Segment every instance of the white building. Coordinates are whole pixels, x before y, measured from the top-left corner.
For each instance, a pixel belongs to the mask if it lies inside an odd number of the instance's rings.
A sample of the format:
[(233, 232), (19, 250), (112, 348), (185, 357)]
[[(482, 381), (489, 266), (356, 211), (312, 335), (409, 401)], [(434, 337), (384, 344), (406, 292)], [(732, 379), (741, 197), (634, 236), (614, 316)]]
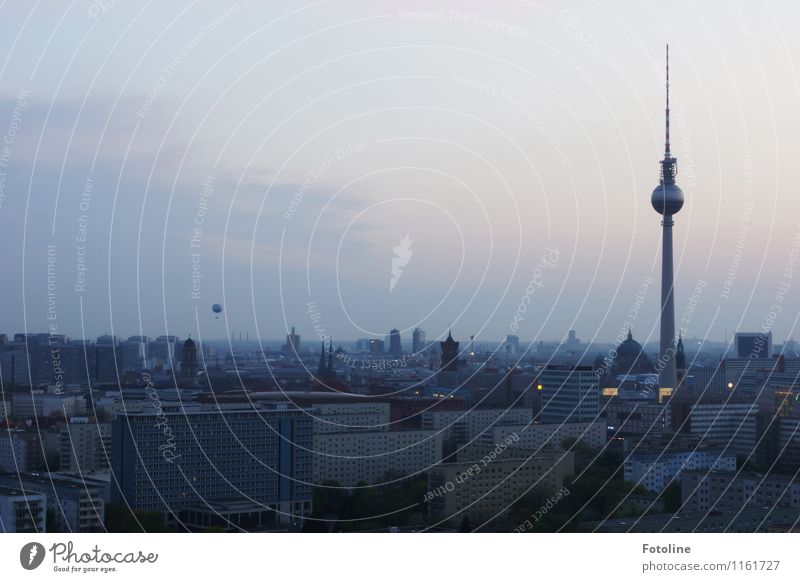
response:
[(35, 417), (64, 416), (68, 417), (86, 415), (86, 402), (83, 396), (72, 395), (68, 396), (54, 394), (36, 393), (27, 393), (25, 394), (14, 394), (12, 398), (12, 408), (13, 416), (19, 420), (30, 419)]
[(62, 427), (60, 435), (60, 445), (59, 449), (61, 471), (83, 473), (106, 470), (110, 467), (111, 444), (111, 423), (89, 423), (87, 417), (75, 417)]
[(753, 454), (757, 440), (757, 418), (758, 408), (757, 404), (722, 402), (717, 403), (700, 403), (692, 405), (685, 428), (695, 435), (702, 437), (704, 441), (728, 448), (736, 453), (747, 455)]
[(7, 533), (37, 533), (46, 531), (46, 511), (47, 497), (42, 494), (24, 491), (14, 488), (0, 487), (0, 532)]
[(598, 449), (605, 445), (607, 434), (605, 422), (598, 420), (593, 422), (549, 423), (533, 423), (525, 425), (514, 425), (498, 426), (493, 428), (482, 435), (480, 442), (485, 445), (495, 444), (504, 441), (507, 437), (516, 434), (519, 439), (515, 446), (536, 450), (548, 448), (560, 450), (562, 443), (565, 439), (579, 439), (591, 448)]
[(382, 482), (388, 474), (398, 477), (409, 477), (423, 472), (442, 460), (442, 437), (437, 431), (419, 430), (399, 430), (397, 431), (362, 431), (319, 434), (314, 437), (314, 455), (313, 468), (314, 482), (335, 481), (344, 486), (353, 486), (362, 481), (370, 484)]
[(676, 479), (681, 471), (698, 469), (722, 471), (736, 471), (736, 455), (734, 451), (717, 448), (698, 448), (693, 449), (638, 452), (630, 454), (626, 459), (624, 465), (624, 479), (640, 485), (654, 492), (660, 492)]
[(437, 430), (442, 432), (444, 442), (450, 442), (465, 443), (474, 439), (480, 435), (491, 434), (496, 427), (503, 425), (522, 425), (530, 423), (533, 417), (532, 410), (520, 408), (495, 408), (491, 409), (473, 409), (462, 411), (453, 410), (443, 411), (427, 411), (422, 414), (422, 428), (426, 430)]
[(334, 403), (316, 404), (310, 409), (310, 414), (313, 418), (314, 435), (343, 432), (352, 432), (361, 430), (372, 431), (385, 431), (389, 430), (390, 414), (390, 407), (388, 402), (370, 402), (358, 403), (351, 402), (347, 403)]

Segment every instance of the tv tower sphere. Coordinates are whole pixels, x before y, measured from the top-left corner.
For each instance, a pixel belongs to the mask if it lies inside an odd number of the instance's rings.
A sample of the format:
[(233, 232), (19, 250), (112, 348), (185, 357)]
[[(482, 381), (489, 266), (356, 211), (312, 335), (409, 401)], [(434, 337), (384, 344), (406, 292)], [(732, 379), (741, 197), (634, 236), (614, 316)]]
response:
[(655, 211), (663, 215), (673, 215), (680, 211), (684, 203), (684, 195), (682, 190), (674, 183), (664, 183), (657, 186), (654, 190), (651, 197), (651, 202)]

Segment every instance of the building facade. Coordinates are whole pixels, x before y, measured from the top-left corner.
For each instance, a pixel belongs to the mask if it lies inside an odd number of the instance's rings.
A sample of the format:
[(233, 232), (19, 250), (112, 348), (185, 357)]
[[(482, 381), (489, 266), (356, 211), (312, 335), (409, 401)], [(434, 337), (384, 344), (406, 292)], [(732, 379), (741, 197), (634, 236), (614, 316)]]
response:
[(112, 499), (130, 504), (131, 508), (163, 511), (176, 520), (179, 510), (206, 500), (223, 499), (246, 499), (259, 506), (273, 511), (275, 523), (293, 522), (311, 513), (312, 445), (312, 420), (304, 410), (233, 408), (223, 410), (199, 406), (178, 412), (150, 411), (118, 416), (112, 430), (112, 466), (116, 479), (112, 486)]

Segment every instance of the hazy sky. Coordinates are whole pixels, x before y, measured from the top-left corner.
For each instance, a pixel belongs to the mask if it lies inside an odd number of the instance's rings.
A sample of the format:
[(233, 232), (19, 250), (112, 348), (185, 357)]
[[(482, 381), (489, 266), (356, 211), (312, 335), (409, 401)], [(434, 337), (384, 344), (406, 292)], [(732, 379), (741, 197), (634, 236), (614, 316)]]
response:
[[(279, 339), (291, 325), (309, 342), (325, 332), (345, 340), (422, 326), (432, 340), (452, 323), (455, 336), (497, 340), (516, 329), (523, 340), (561, 338), (573, 327), (583, 340), (613, 341), (629, 323), (640, 340), (658, 338), (660, 218), (649, 205), (663, 151), (663, 45), (670, 42), (674, 152), (687, 202), (675, 221), (676, 321), (689, 335), (719, 340), (738, 329), (773, 329), (776, 343), (795, 335), (800, 305), (800, 202), (800, 121), (799, 38), (795, 31), (800, 11), (793, 3), (681, 2), (436, 2), (195, 3), (192, 2), (5, 2), (0, 9), (0, 172), (0, 243), (3, 249), (2, 332), (47, 331), (50, 324), (75, 338), (103, 333), (221, 337), (232, 331)], [(209, 309), (217, 301), (226, 308), (218, 320)]]

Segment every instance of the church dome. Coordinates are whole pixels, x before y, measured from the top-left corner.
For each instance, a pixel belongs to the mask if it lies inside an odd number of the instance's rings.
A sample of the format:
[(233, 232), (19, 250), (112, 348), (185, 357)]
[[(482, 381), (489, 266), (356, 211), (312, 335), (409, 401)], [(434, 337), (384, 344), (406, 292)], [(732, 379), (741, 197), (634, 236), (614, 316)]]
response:
[(627, 339), (622, 342), (618, 347), (616, 351), (617, 353), (617, 358), (622, 357), (636, 357), (643, 352), (643, 348), (641, 344), (633, 339), (632, 333), (629, 329)]
[(633, 339), (632, 332), (629, 328), (627, 339), (622, 342), (617, 348), (612, 371), (612, 375), (627, 374), (640, 374), (651, 373), (654, 371), (654, 367), (650, 359), (644, 351), (643, 345)]

